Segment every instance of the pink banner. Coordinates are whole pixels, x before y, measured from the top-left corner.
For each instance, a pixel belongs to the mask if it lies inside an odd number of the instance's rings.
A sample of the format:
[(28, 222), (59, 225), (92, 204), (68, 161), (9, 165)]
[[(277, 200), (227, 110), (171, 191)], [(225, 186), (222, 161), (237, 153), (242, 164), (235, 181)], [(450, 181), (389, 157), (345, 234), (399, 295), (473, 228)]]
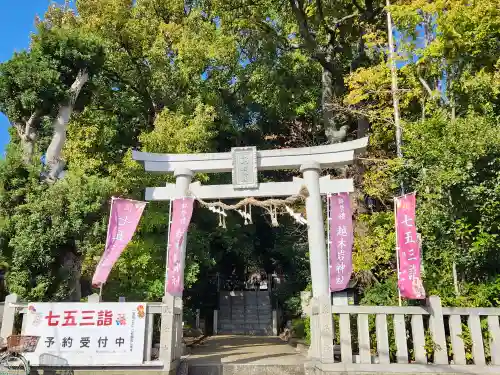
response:
[(334, 292), (346, 289), (352, 273), (352, 259), (353, 231), (352, 214), (349, 197), (349, 193), (340, 193), (340, 194), (329, 197), (330, 209), (330, 266), (330, 290)]
[(186, 197), (172, 200), (172, 213), (169, 236), (168, 251), (168, 260), (166, 276), (166, 292), (172, 295), (181, 297), (184, 289), (184, 268), (185, 254), (182, 253), (182, 243), (188, 229), (193, 211), (194, 199)]
[(395, 198), (396, 214), (396, 225), (397, 245), (399, 261), (398, 286), (402, 297), (409, 299), (425, 299), (425, 293), (421, 279), (421, 260), (420, 249), (415, 220), (416, 199), (415, 192), (401, 197)]
[(106, 245), (105, 250), (98, 264), (92, 280), (94, 286), (102, 286), (106, 281), (112, 268), (129, 242), (132, 238), (147, 203), (145, 202), (112, 197), (111, 210), (109, 219)]

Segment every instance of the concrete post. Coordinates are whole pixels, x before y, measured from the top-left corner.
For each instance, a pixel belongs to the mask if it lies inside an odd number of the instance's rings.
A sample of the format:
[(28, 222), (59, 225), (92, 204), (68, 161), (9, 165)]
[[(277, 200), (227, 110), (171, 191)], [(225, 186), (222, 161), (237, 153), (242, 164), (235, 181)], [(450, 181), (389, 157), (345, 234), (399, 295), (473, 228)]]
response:
[(313, 297), (330, 296), (328, 273), (328, 267), (325, 236), (324, 221), (322, 209), (322, 204), (320, 192), (320, 185), (319, 181), (321, 168), (319, 163), (315, 162), (309, 162), (303, 164), (300, 169), (303, 175), (306, 186), (308, 190), (309, 196), (306, 200), (306, 208), (308, 224), (308, 236), (310, 263), (312, 281)]
[(196, 309), (196, 314), (195, 329), (199, 329), (200, 327), (200, 309)]
[(175, 349), (172, 347), (173, 341), (174, 307), (174, 298), (171, 294), (167, 294), (163, 297), (162, 304), (161, 318), (160, 337), (160, 343), (159, 358), (163, 363), (165, 372), (170, 370), (172, 354)]
[(214, 310), (213, 313), (213, 331), (214, 335), (217, 335), (218, 333), (218, 310)]
[(0, 337), (6, 340), (9, 336), (13, 334), (15, 320), (16, 308), (15, 306), (11, 306), (11, 304), (15, 304), (19, 302), (19, 298), (17, 294), (9, 294), (5, 299), (4, 305), (2, 323), (1, 321)]
[(310, 291), (301, 291), (300, 294), (301, 301), (302, 317), (311, 316), (311, 304), (312, 292)]
[(278, 316), (277, 311), (278, 310), (274, 309), (272, 311), (272, 333), (274, 336), (278, 336)]
[(311, 341), (310, 346), (308, 352), (308, 358), (314, 360), (321, 360), (321, 345), (320, 322), (320, 316), (319, 299), (313, 296), (310, 300), (310, 329)]
[[(182, 297), (174, 297), (174, 307), (180, 311), (180, 319), (176, 320), (174, 318), (174, 324), (176, 324), (175, 331), (177, 336), (173, 339), (175, 343), (175, 359), (180, 359), (182, 355), (184, 355), (183, 332), (183, 327), (182, 314), (183, 308)], [(174, 312), (175, 315), (175, 309)]]
[(432, 335), (432, 338), (437, 347), (434, 354), (434, 364), (441, 365), (447, 365), (448, 363), (447, 347), (445, 331), (443, 314), (441, 302), (440, 297), (436, 296), (429, 296), (427, 301), (427, 305), (429, 309), (430, 315), (429, 327)]
[(93, 294), (88, 296), (88, 298), (87, 298), (89, 303), (100, 303), (101, 301), (101, 296), (99, 294), (95, 293)]
[(347, 291), (339, 291), (341, 292), (337, 292), (333, 293), (332, 300), (332, 305), (335, 306), (345, 306), (349, 305), (348, 295)]

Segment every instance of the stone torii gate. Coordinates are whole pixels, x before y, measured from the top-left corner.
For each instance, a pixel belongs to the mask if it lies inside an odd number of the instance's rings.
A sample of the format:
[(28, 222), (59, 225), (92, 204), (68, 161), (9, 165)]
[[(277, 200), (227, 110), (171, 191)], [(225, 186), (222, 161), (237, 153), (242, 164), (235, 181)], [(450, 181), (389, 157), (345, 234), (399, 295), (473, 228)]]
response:
[[(322, 169), (345, 166), (353, 162), (356, 154), (364, 151), (368, 143), (368, 137), (357, 140), (322, 146), (258, 151), (254, 146), (232, 148), (231, 152), (195, 154), (162, 154), (133, 151), (133, 159), (142, 163), (147, 172), (173, 173), (176, 179), (175, 184), (168, 184), (163, 187), (146, 187), (145, 199), (149, 201), (162, 201), (186, 196), (189, 192), (201, 199), (228, 199), (252, 197), (267, 197), (290, 196), (298, 194), (302, 186), (306, 187), (309, 195), (306, 199), (306, 212), (308, 224), (308, 239), (313, 295), (317, 306), (321, 307), (321, 313), (311, 316), (319, 321), (311, 321), (311, 348), (308, 354), (314, 358), (333, 358), (333, 331), (331, 315), (331, 295), (329, 287), (329, 266), (327, 260), (325, 232), (321, 195), (354, 191), (352, 179), (332, 179), (328, 176), (319, 177)], [(304, 178), (296, 178), (288, 182), (275, 182), (259, 183), (257, 175), (259, 170), (300, 169)], [(195, 173), (228, 173), (232, 172), (232, 185), (202, 185), (198, 182), (191, 182)], [(185, 241), (183, 241), (183, 256), (185, 261)]]

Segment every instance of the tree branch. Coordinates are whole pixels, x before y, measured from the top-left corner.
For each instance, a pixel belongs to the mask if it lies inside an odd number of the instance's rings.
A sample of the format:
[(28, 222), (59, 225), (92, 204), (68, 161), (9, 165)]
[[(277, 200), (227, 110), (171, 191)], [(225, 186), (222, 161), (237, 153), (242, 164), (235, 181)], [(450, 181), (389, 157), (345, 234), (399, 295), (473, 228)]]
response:
[(300, 33), (305, 41), (308, 48), (313, 53), (317, 51), (318, 47), (317, 41), (311, 33), (308, 25), (306, 17), (302, 9), (298, 5), (295, 0), (288, 0), (292, 8), (292, 11), (298, 23)]
[(295, 0), (288, 0), (292, 8), (292, 11), (298, 23), (299, 29), (301, 35), (304, 40), (306, 49), (309, 50), (313, 58), (314, 58), (326, 69), (332, 72), (335, 70), (333, 65), (328, 59), (326, 53), (322, 51), (317, 42), (314, 35), (310, 32), (307, 20), (305, 15), (302, 9), (298, 5)]
[(365, 12), (365, 8), (364, 10), (358, 3), (357, 0), (352, 0), (352, 4), (357, 8), (360, 13), (364, 13)]
[(11, 121), (12, 125), (16, 130), (21, 142), (23, 149), (23, 160), (25, 164), (30, 164), (33, 155), (34, 147), (34, 143), (36, 139), (36, 127), (40, 120), (41, 111), (37, 109), (32, 114), (29, 119), (23, 119), (24, 122), (20, 121)]
[(33, 137), (33, 133), (34, 133), (33, 129), (36, 124), (38, 123), (40, 114), (40, 110), (35, 110), (32, 114), (28, 120), (25, 125), (24, 136), (27, 137)]
[(126, 42), (121, 37), (121, 44), (124, 49), (131, 60), (132, 63), (135, 68), (136, 72), (138, 75), (138, 79), (141, 86), (144, 92), (141, 94), (145, 100), (147, 105), (148, 105), (151, 112), (156, 116), (157, 111), (157, 107), (151, 94), (149, 91), (147, 82), (144, 78), (144, 73), (142, 69), (142, 64), (138, 62), (138, 58), (134, 57)]
[(337, 28), (343, 23), (346, 21), (359, 15), (360, 14), (356, 12), (349, 15), (343, 17), (337, 20), (335, 20), (335, 28)]
[(254, 19), (253, 21), (254, 21), (257, 26), (257, 27), (261, 28), (263, 32), (270, 34), (273, 34), (274, 37), (282, 42), (285, 46), (289, 48), (293, 48), (293, 47), (290, 42), (287, 38), (281, 35), (271, 26), (265, 22), (260, 22)]
[(320, 23), (324, 26), (327, 31), (327, 33), (331, 35), (333, 37), (335, 33), (337, 28), (341, 26), (340, 25), (346, 21), (359, 15), (359, 11), (346, 16), (339, 19), (334, 20), (333, 24), (334, 24), (333, 28), (329, 25), (325, 18), (324, 14), (321, 0), (316, 0), (316, 5), (318, 10), (318, 14), (320, 19)]
[(15, 122), (11, 122), (12, 126), (16, 129), (18, 135), (22, 140), (24, 136), (24, 124), (20, 122), (14, 121)]
[(88, 70), (84, 69), (79, 71), (74, 81), (69, 90), (69, 96), (68, 101), (60, 106), (57, 116), (53, 123), (53, 134), (51, 142), (46, 152), (46, 160), (49, 167), (49, 180), (55, 181), (62, 169), (63, 164), (59, 158), (65, 143), (67, 134), (67, 125), (72, 114), (75, 103), (82, 89), (89, 79), (89, 75)]
[(318, 14), (320, 19), (320, 22), (325, 28), (330, 35), (333, 36), (334, 32), (334, 30), (330, 28), (325, 19), (322, 5), (321, 0), (316, 0), (316, 5), (318, 10)]
[(423, 78), (423, 77), (419, 75), (418, 78), (421, 83), (428, 93), (431, 98), (434, 98), (435, 96), (435, 95), (432, 90), (428, 84)]
[(87, 70), (83, 69), (78, 72), (77, 76), (74, 81), (69, 90), (69, 102), (68, 104), (72, 107), (74, 106), (83, 86), (86, 84), (89, 78), (89, 74)]

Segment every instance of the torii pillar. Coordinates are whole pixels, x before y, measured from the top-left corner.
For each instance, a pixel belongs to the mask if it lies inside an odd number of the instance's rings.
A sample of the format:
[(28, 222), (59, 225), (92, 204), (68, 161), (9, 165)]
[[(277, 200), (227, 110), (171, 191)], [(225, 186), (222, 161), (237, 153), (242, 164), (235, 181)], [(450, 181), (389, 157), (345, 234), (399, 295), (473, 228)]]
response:
[(309, 195), (306, 199), (306, 209), (308, 225), (308, 239), (310, 263), (313, 297), (327, 296), (330, 294), (329, 283), (329, 268), (325, 237), (325, 231), (320, 190), (320, 178), (321, 168), (318, 162), (313, 161), (305, 163), (300, 167)]

